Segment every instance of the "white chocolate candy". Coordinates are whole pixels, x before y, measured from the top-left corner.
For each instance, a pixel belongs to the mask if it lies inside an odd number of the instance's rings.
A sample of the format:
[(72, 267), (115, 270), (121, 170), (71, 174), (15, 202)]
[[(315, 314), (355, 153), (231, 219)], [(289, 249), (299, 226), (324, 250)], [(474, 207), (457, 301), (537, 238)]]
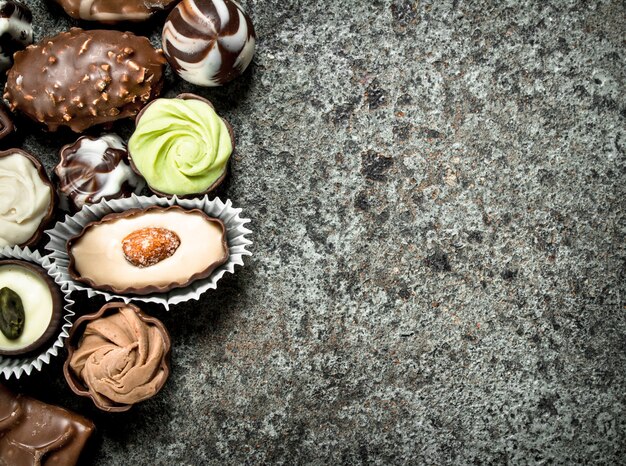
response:
[(51, 187), (41, 177), (36, 166), (23, 154), (18, 152), (0, 158), (0, 247), (25, 244), (36, 233), (47, 214), (53, 201), (53, 195)]
[(0, 350), (15, 351), (25, 348), (33, 343), (43, 336), (50, 324), (53, 314), (53, 302), (51, 293), (47, 283), (39, 276), (28, 269), (14, 264), (0, 265), (0, 289), (8, 287), (20, 296), (25, 312), (24, 328), (22, 333), (16, 340), (9, 340), (0, 330)]
[[(74, 267), (80, 278), (90, 280), (95, 287), (107, 286), (117, 290), (136, 289), (151, 286), (181, 286), (188, 282), (193, 275), (201, 273), (213, 264), (224, 262), (229, 255), (222, 242), (223, 232), (218, 223), (209, 220), (203, 213), (180, 210), (172, 210), (140, 213), (131, 217), (124, 217), (110, 220), (87, 227), (83, 234), (74, 241), (70, 248), (70, 254), (74, 260)], [(147, 228), (161, 228), (173, 231), (180, 240), (180, 244), (172, 255), (149, 267), (137, 267), (126, 259), (123, 249), (123, 240), (132, 233)]]

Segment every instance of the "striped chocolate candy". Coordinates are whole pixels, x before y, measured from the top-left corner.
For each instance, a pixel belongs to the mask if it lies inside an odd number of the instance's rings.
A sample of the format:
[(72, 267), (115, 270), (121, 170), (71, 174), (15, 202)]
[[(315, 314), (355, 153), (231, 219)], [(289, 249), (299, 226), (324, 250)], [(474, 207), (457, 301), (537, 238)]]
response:
[(22, 49), (33, 42), (32, 18), (32, 14), (28, 7), (19, 1), (6, 0), (8, 1), (0, 1), (0, 70), (5, 70), (11, 66), (13, 54), (17, 51)]
[(255, 31), (250, 18), (237, 3), (231, 0), (183, 0), (169, 14), (163, 30), (163, 50), (169, 62), (178, 75), (188, 82), (202, 86), (219, 86), (242, 74), (252, 60), (255, 48)]

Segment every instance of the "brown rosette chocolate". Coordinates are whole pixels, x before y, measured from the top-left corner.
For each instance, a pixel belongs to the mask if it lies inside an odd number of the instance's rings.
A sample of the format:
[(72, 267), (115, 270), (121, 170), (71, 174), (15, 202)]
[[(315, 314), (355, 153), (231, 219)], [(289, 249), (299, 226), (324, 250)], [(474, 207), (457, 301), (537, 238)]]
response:
[(77, 395), (90, 397), (98, 408), (110, 412), (128, 411), (132, 405), (152, 397), (159, 392), (169, 375), (170, 337), (162, 322), (143, 313), (137, 306), (118, 302), (105, 304), (97, 313), (83, 316), (77, 320), (72, 329), (67, 343), (68, 357), (64, 365), (64, 374), (69, 386)]
[(87, 224), (79, 234), (69, 239), (67, 245), (69, 260), (68, 271), (73, 280), (83, 283), (95, 289), (121, 294), (143, 295), (166, 292), (176, 288), (185, 287), (195, 281), (210, 276), (213, 271), (228, 260), (229, 254), (225, 225), (221, 220), (207, 216), (204, 212), (198, 209), (188, 210), (178, 206), (166, 207), (153, 206), (145, 209), (135, 209), (107, 215), (98, 221)]
[(82, 132), (93, 125), (108, 124), (119, 119), (135, 116), (148, 102), (158, 96), (162, 90), (165, 59), (162, 52), (154, 49), (147, 38), (124, 32), (101, 30), (84, 31), (78, 28), (72, 28), (15, 54), (15, 63), (8, 72), (4, 97), (8, 102), (11, 110), (19, 110), (30, 118), (47, 126), (48, 130), (54, 131), (65, 125), (75, 132)]
[(52, 339), (56, 335), (59, 328), (64, 300), (60, 290), (44, 269), (25, 261), (15, 260), (0, 260), (0, 356), (12, 356), (23, 355), (37, 350)]
[(87, 442), (95, 430), (93, 422), (77, 414), (57, 406), (47, 404), (37, 400), (20, 394), (16, 395), (0, 384), (0, 464), (13, 466), (24, 465), (47, 465), (72, 466), (76, 465)]
[(38, 242), (41, 237), (46, 226), (53, 217), (56, 200), (55, 190), (46, 173), (45, 169), (36, 157), (20, 149), (10, 149), (0, 152), (0, 247), (16, 245), (22, 247), (32, 246)]
[(71, 17), (88, 21), (96, 21), (101, 23), (110, 24), (126, 21), (138, 22), (148, 20), (153, 14), (166, 9), (178, 0), (152, 0), (148, 1), (144, 0), (56, 0), (66, 12)]

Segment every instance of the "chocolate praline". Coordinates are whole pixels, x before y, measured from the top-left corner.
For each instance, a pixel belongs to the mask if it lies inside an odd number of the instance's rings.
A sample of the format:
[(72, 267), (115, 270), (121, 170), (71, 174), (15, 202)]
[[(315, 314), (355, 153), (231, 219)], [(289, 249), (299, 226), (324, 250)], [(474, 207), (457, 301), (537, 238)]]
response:
[[(35, 197), (36, 186), (25, 187), (26, 178), (22, 176), (15, 180), (15, 186), (10, 186), (10, 177), (16, 174), (12, 171), (0, 172), (0, 193), (3, 188), (7, 190), (0, 197), (0, 247), (9, 245), (22, 247), (33, 246), (39, 241), (47, 224), (52, 220), (56, 203), (56, 196), (54, 188), (47, 175), (43, 166), (36, 157), (20, 149), (11, 149), (4, 151), (0, 151), (0, 161), (13, 155), (18, 155), (27, 159), (36, 171), (39, 180), (49, 191), (49, 198), (46, 210), (38, 213), (35, 217), (41, 217), (31, 235), (19, 243), (12, 242), (3, 238), (2, 226), (3, 222), (10, 224), (12, 218), (21, 219), (15, 226), (25, 226), (26, 214), (33, 214), (32, 209), (37, 209)], [(20, 212), (16, 211), (17, 206), (11, 202), (21, 202), (23, 209), (31, 209), (31, 212)], [(17, 191), (19, 186), (25, 188), (23, 193)], [(11, 230), (17, 228), (12, 226)]]
[[(68, 356), (63, 367), (64, 376), (71, 390), (77, 395), (91, 398), (94, 403), (99, 409), (109, 412), (121, 412), (129, 410), (136, 402), (142, 401), (158, 393), (169, 376), (171, 343), (168, 331), (161, 321), (146, 314), (137, 306), (120, 302), (113, 302), (106, 304), (95, 313), (82, 316), (75, 323), (70, 332), (66, 345)], [(122, 403), (114, 401), (102, 393), (96, 392), (96, 388), (84, 380), (74, 369), (78, 362), (73, 360), (76, 352), (80, 350), (82, 344), (87, 334), (86, 329), (90, 324), (100, 322), (118, 314), (126, 309), (131, 310), (143, 324), (150, 328), (154, 328), (160, 338), (159, 345), (163, 345), (160, 359), (152, 372), (153, 376), (159, 379), (148, 380), (150, 391), (138, 400), (132, 403)], [(119, 335), (113, 330), (114, 339), (108, 341), (107, 335), (103, 335), (96, 329), (92, 329), (89, 334), (108, 347), (107, 354), (100, 357), (115, 356), (116, 352), (122, 354), (123, 360), (121, 366), (108, 367), (104, 368), (112, 378), (125, 372), (131, 360), (133, 364), (142, 363), (146, 365), (147, 361), (139, 361), (145, 354), (138, 354), (134, 357), (125, 357), (127, 353), (143, 351), (150, 351), (150, 341), (140, 342), (129, 341), (127, 347), (119, 346), (123, 338), (127, 338), (130, 332), (120, 331)], [(80, 357), (80, 364), (96, 363), (95, 359), (84, 355)], [(97, 348), (89, 347), (90, 354), (93, 355)], [(105, 331), (111, 330), (110, 325), (105, 325)], [(140, 333), (155, 336), (147, 331)], [(106, 383), (106, 379), (102, 378), (100, 383)], [(121, 381), (116, 380), (116, 385)]]
[(256, 38), (254, 27), (250, 18), (236, 2), (229, 0), (183, 0), (170, 12), (163, 29), (162, 40), (164, 52), (170, 64), (176, 73), (185, 80), (196, 85), (212, 87), (222, 85), (232, 80), (244, 72), (252, 60), (254, 54)]
[(87, 21), (94, 21), (106, 24), (113, 24), (126, 21), (138, 22), (148, 20), (153, 14), (167, 9), (178, 0), (152, 0), (148, 1), (144, 0), (56, 0), (70, 17)]
[(15, 64), (8, 70), (4, 96), (12, 112), (17, 109), (33, 120), (45, 125), (50, 132), (65, 126), (78, 134), (95, 125), (108, 125), (117, 120), (134, 116), (151, 100), (160, 94), (163, 84), (163, 74), (166, 60), (161, 51), (155, 50), (147, 38), (130, 33), (107, 30), (85, 30), (74, 28), (30, 46), (15, 54)]
[(33, 42), (32, 15), (30, 10), (24, 3), (13, 0), (0, 0), (0, 72), (10, 67), (13, 61), (13, 54), (17, 51), (22, 49)]
[(77, 414), (57, 406), (51, 405), (20, 394), (14, 394), (0, 384), (0, 464), (7, 466), (33, 465), (46, 466), (72, 466), (76, 465), (87, 442), (95, 430), (93, 422)]
[(106, 134), (99, 137), (81, 136), (75, 143), (64, 146), (59, 153), (60, 161), (54, 169), (54, 173), (58, 182), (58, 189), (62, 207), (74, 210), (79, 210), (86, 204), (94, 204), (103, 199), (114, 199), (130, 197), (132, 193), (139, 194), (145, 185), (144, 180), (131, 169), (128, 159), (128, 153), (125, 142), (118, 136), (114, 134)]
[[(229, 251), (225, 224), (219, 219), (211, 217), (199, 209), (188, 210), (175, 205), (168, 207), (151, 206), (145, 209), (131, 209), (123, 212), (108, 214), (101, 219), (87, 224), (79, 234), (70, 238), (66, 246), (69, 259), (68, 272), (72, 279), (98, 290), (122, 294), (146, 295), (154, 293), (162, 293), (187, 286), (195, 281), (209, 277), (215, 269), (228, 261)], [(132, 234), (145, 228), (162, 228), (170, 230), (178, 236), (179, 242), (176, 250), (149, 267), (133, 264), (130, 257), (126, 256), (123, 247), (124, 240)], [(93, 237), (99, 228), (108, 228), (99, 236)], [(152, 245), (142, 245), (150, 252)], [(157, 242), (153, 246), (157, 248), (161, 245)]]
[(0, 103), (0, 141), (4, 139), (10, 135), (14, 132), (15, 128), (12, 118), (3, 103)]
[[(235, 150), (235, 139), (233, 129), (229, 122), (215, 113), (214, 105), (208, 100), (192, 93), (181, 93), (173, 99), (157, 99), (151, 102), (139, 112), (135, 120), (136, 128), (129, 142), (130, 164), (134, 171), (145, 179), (151, 191), (160, 196), (171, 197), (175, 195), (180, 198), (197, 198), (209, 193), (216, 189), (224, 180), (228, 173), (228, 165)], [(221, 169), (222, 171), (218, 178), (203, 189), (191, 192), (167, 192), (154, 186), (149, 175), (142, 172), (135, 160), (139, 153), (134, 147), (135, 138), (138, 138), (140, 123), (152, 107), (160, 105), (160, 101), (173, 101), (178, 100), (197, 100), (207, 105), (211, 111), (203, 112), (204, 115), (215, 114), (224, 125), (228, 132), (230, 139), (230, 151), (228, 155), (228, 159)], [(174, 132), (174, 128), (181, 125), (183, 131), (189, 134), (195, 126), (200, 124), (201, 117), (192, 119), (188, 110), (178, 116), (173, 112), (167, 112), (168, 124), (160, 126), (163, 132)], [(176, 151), (177, 145), (186, 140), (178, 137), (174, 143), (160, 144), (157, 140), (150, 156), (155, 160), (162, 155), (174, 157), (185, 156), (194, 152), (189, 150)], [(181, 166), (186, 165), (190, 166), (194, 172), (190, 177), (195, 183), (199, 179), (198, 166), (204, 166), (204, 162), (195, 160), (182, 165), (179, 160), (172, 160), (167, 170), (159, 170), (159, 177), (161, 178), (181, 170)], [(199, 130), (195, 136), (195, 145), (200, 146), (211, 143), (219, 145), (219, 141), (212, 141), (213, 131), (208, 131), (205, 135)], [(149, 134), (152, 138), (157, 132), (150, 128)], [(144, 151), (148, 144), (137, 144)], [(169, 153), (163, 154), (164, 149)], [(203, 156), (209, 154), (199, 154)]]
[[(61, 315), (64, 301), (63, 297), (58, 287), (45, 270), (35, 265), (25, 261), (9, 259), (0, 259), (0, 273), (6, 267), (17, 269), (23, 269), (36, 277), (39, 282), (44, 284), (50, 293), (51, 306), (50, 313), (50, 319), (45, 329), (37, 336), (35, 340), (26, 345), (14, 350), (4, 349), (0, 348), (0, 355), (7, 356), (15, 356), (27, 354), (36, 351), (52, 339), (57, 333), (61, 319)], [(20, 295), (20, 299), (25, 300), (28, 294), (32, 297), (32, 289), (27, 293)], [(26, 327), (29, 323), (29, 316), (25, 309), (26, 314), (24, 327), (26, 333)], [(14, 281), (13, 283), (2, 285), (11, 288), (16, 286)], [(30, 316), (31, 321), (34, 317)]]

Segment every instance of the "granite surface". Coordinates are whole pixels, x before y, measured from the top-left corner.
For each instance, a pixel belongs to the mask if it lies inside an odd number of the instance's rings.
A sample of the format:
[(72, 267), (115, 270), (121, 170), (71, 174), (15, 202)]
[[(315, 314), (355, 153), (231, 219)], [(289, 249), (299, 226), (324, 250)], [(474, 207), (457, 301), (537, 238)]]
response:
[[(172, 373), (161, 394), (124, 414), (107, 414), (68, 391), (57, 361), (40, 374), (8, 383), (13, 388), (83, 413), (94, 420), (99, 429), (83, 464), (104, 465), (303, 464), (626, 464), (626, 189), (626, 4), (621, 0), (582, 1), (346, 0), (335, 2), (296, 0), (244, 0), (259, 36), (256, 58), (246, 75), (222, 89), (200, 89), (168, 77), (167, 96), (190, 90), (208, 97), (235, 128), (238, 149), (227, 185), (219, 191), (253, 219), (253, 258), (201, 300), (166, 311), (150, 308), (170, 329), (173, 342)], [(60, 145), (74, 140), (70, 133), (49, 135), (19, 121), (24, 147), (40, 156), (50, 170)], [(35, 15), (37, 39), (74, 25), (53, 2), (29, 0)], [(158, 40), (162, 16), (139, 30)], [(103, 303), (80, 298), (79, 312), (95, 310)], [(130, 124), (118, 126), (127, 137)]]

